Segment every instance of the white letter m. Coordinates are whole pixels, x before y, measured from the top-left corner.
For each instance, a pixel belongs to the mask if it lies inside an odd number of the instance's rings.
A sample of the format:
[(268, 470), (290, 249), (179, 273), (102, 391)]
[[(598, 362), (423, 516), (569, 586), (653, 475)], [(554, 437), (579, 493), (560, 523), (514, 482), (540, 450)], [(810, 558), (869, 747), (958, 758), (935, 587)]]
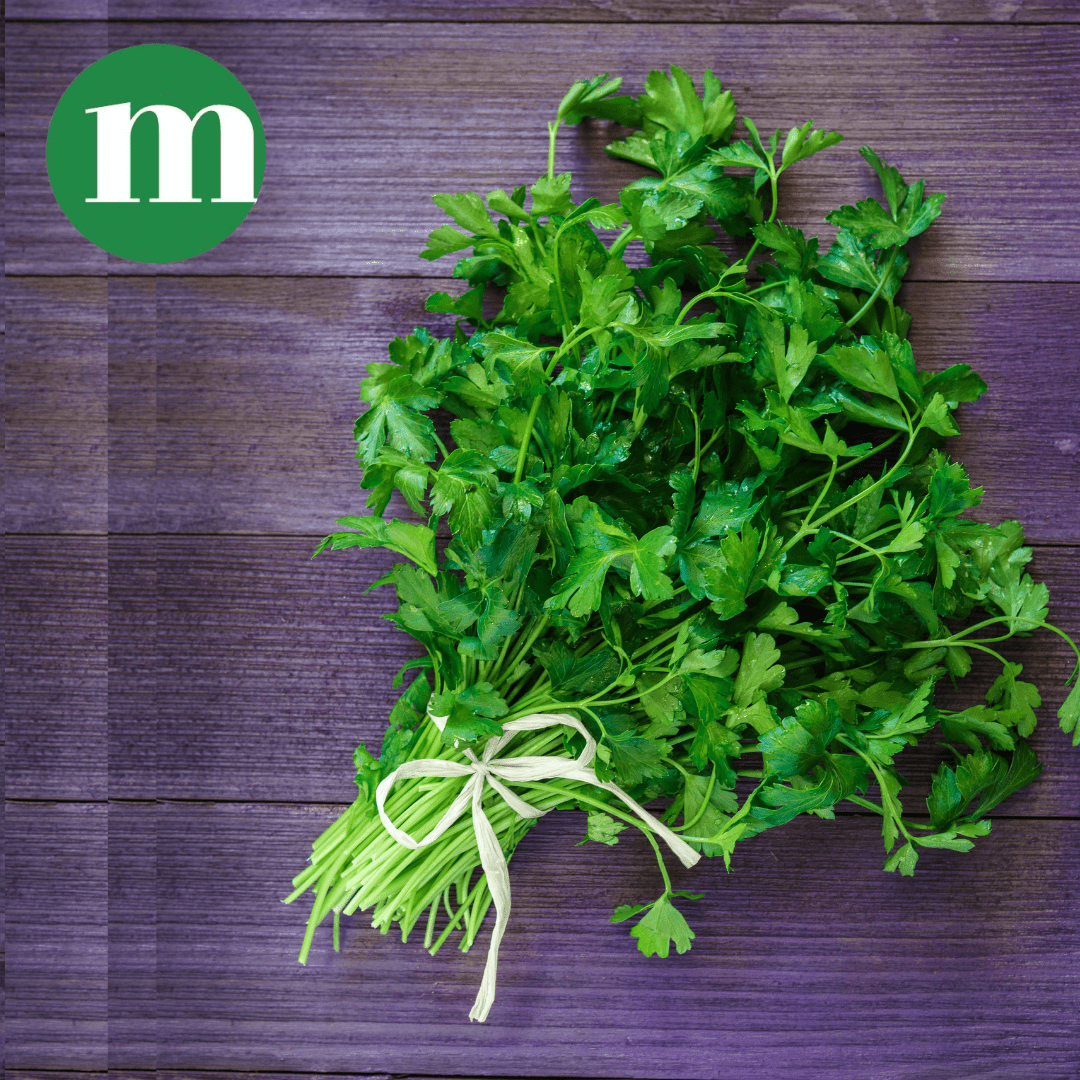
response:
[(217, 115), (220, 127), (220, 197), (211, 199), (212, 203), (250, 203), (256, 201), (254, 191), (254, 132), (251, 120), (241, 109), (230, 105), (208, 105), (191, 118), (183, 109), (169, 105), (149, 105), (130, 115), (131, 102), (86, 109), (86, 113), (97, 113), (97, 195), (84, 201), (91, 203), (138, 203), (140, 199), (131, 197), (131, 130), (135, 121), (145, 113), (153, 113), (158, 123), (158, 194), (150, 203), (197, 203), (203, 200), (192, 197), (192, 148), (194, 127), (203, 116), (211, 112)]

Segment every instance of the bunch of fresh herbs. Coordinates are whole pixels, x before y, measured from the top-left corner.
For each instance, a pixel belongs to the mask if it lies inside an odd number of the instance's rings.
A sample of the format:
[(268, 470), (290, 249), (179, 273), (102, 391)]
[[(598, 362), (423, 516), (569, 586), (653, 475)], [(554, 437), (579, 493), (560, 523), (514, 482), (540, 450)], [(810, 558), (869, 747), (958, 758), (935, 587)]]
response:
[[(842, 138), (806, 124), (763, 138), (749, 117), (738, 140), (733, 97), (708, 70), (700, 97), (685, 71), (652, 72), (640, 97), (615, 96), (620, 79), (575, 82), (550, 125), (549, 169), (529, 188), (434, 196), (451, 221), (432, 232), (423, 259), (464, 252), (453, 273), (468, 289), (430, 296), (427, 310), (456, 315), (455, 333), (443, 339), (421, 329), (390, 344), (388, 362), (371, 365), (360, 394), (368, 404), (354, 432), (371, 515), (343, 519), (317, 550), (381, 546), (403, 557), (380, 582), (397, 591), (395, 623), (424, 647), (418, 674), (393, 710), (380, 755), (356, 749), (358, 799), (319, 839), (290, 899), (316, 891), (301, 960), (325, 916), (356, 911), (372, 908), (375, 927), (399, 923), (404, 939), (421, 917), (432, 953), (459, 929), (463, 950), (473, 943), (490, 902), (468, 819), (415, 852), (396, 843), (374, 813), (374, 787), (403, 761), (434, 757), (462, 760), (514, 718), (570, 710), (600, 741), (595, 771), (641, 801), (666, 799), (665, 820), (705, 854), (730, 860), (737, 844), (806, 812), (828, 819), (841, 799), (880, 816), (887, 870), (912, 874), (922, 848), (968, 849), (991, 829), (987, 813), (1041, 771), (1029, 743), (1041, 695), (997, 648), (1008, 638), (1047, 628), (1048, 591), (1024, 571), (1030, 557), (1019, 524), (984, 525), (965, 518), (982, 494), (941, 447), (958, 430), (954, 410), (986, 389), (965, 363), (934, 374), (918, 370), (907, 337), (911, 317), (896, 300), (909, 262), (906, 246), (941, 214), (943, 195), (927, 195), (866, 146), (861, 151), (884, 193), (827, 215), (839, 232), (827, 252), (778, 217), (778, 177)], [(609, 205), (572, 199), (570, 175), (553, 172), (557, 131), (588, 116), (613, 120), (631, 131), (608, 150), (649, 170)], [(535, 807), (587, 810), (589, 839), (612, 845), (635, 819), (594, 786), (553, 780), (519, 786)], [(688, 950), (692, 937), (661, 861), (664, 890), (654, 903), (618, 909), (613, 922), (645, 913), (632, 931), (646, 955)], [(458, 780), (403, 780), (386, 801), (389, 817), (419, 839), (442, 817), (461, 785)], [(946, 746), (920, 821), (906, 815), (895, 758), (928, 735)], [(936, 682), (968, 673), (977, 652), (1001, 664), (984, 702), (958, 711), (934, 707)], [(576, 755), (582, 737), (561, 727), (515, 737), (514, 754)], [(530, 825), (489, 789), (484, 806), (508, 857)], [(1080, 685), (1074, 684), (1058, 717), (1080, 743)], [(422, 523), (383, 517), (397, 492)], [(439, 409), (453, 417), (445, 440), (432, 417)], [(622, 258), (631, 243), (645, 250), (633, 268)], [(453, 534), (440, 552), (439, 521)], [(442, 734), (426, 715), (447, 716)]]

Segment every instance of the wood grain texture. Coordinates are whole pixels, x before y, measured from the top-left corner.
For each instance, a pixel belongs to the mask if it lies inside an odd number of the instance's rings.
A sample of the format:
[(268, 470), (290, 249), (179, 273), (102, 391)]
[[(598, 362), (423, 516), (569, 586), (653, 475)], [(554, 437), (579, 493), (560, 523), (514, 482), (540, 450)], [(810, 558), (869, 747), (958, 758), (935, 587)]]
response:
[[(302, 1080), (389, 1080), (450, 1080), (446, 1077), (418, 1076), (404, 1074), (339, 1072), (331, 1073), (305, 1072), (258, 1072), (199, 1070), (197, 1080)], [(6, 1069), (5, 1080), (90, 1080), (95, 1074), (69, 1070), (46, 1071), (22, 1069)], [(153, 1070), (124, 1069), (109, 1071), (118, 1074), (117, 1080), (192, 1080), (192, 1071), (163, 1069)], [(470, 1076), (456, 1075), (452, 1080), (480, 1080), (475, 1073)], [(494, 1080), (490, 1076), (483, 1080)]]
[[(366, 501), (353, 457), (352, 427), (359, 405), (356, 384), (368, 363), (384, 361), (386, 340), (424, 324), (449, 332), (450, 326), (423, 311), (427, 283), (231, 279), (228, 283), (160, 281), (159, 333), (163, 342), (158, 367), (159, 527), (172, 532), (238, 532), (319, 533), (344, 513), (356, 513)], [(1078, 286), (994, 284), (955, 286), (912, 284), (903, 296), (914, 314), (913, 339), (920, 365), (930, 370), (968, 361), (984, 375), (991, 389), (982, 400), (962, 410), (962, 433), (949, 450), (988, 491), (979, 513), (985, 520), (1021, 519), (1034, 542), (1080, 542), (1080, 353), (1075, 334)], [(438, 284), (456, 293), (461, 285), (445, 281)]]
[[(98, 541), (8, 537), (9, 596), (7, 796), (26, 799), (211, 799), (342, 802), (354, 797), (352, 752), (359, 741), (378, 748), (396, 692), (391, 685), (394, 672), (418, 651), (410, 639), (381, 618), (394, 604), (388, 590), (364, 591), (389, 566), (391, 554), (373, 549), (309, 559), (312, 543), (305, 538), (159, 537), (153, 546), (139, 536)], [(1034, 745), (1046, 768), (1038, 782), (1009, 801), (1004, 814), (1080, 816), (1080, 785), (1075, 752), (1055, 721), (1071, 656), (1060, 638), (1042, 634), (1010, 643), (1007, 655), (1025, 664), (1025, 677), (1040, 685), (1044, 703)], [(1037, 548), (1031, 572), (1049, 583), (1052, 618), (1065, 632), (1080, 635), (1080, 548)], [(918, 806), (941, 753), (933, 746), (908, 754), (904, 770)], [(942, 686), (941, 702), (959, 707), (978, 701), (997, 672), (982, 664), (955, 691)]]
[(155, 1069), (157, 1060), (157, 980), (158, 974), (157, 909), (158, 890), (157, 871), (157, 807), (152, 803), (112, 802), (108, 805), (107, 869), (108, 873), (108, 1024), (107, 1061), (110, 1074), (118, 1070)]
[(21, 540), (8, 536), (5, 543), (7, 625), (5, 714), (6, 797), (26, 799), (98, 800), (108, 798), (154, 797), (157, 754), (156, 552), (153, 538), (32, 537)]
[(111, 799), (155, 798), (159, 746), (157, 699), (159, 657), (157, 647), (158, 603), (157, 543), (154, 537), (129, 537), (113, 535), (108, 538), (108, 583), (108, 734), (107, 787)]
[[(261, 1072), (256, 1073), (236, 1071), (199, 1070), (198, 1080), (302, 1080), (387, 1080), (448, 1080), (444, 1077), (419, 1077), (402, 1074), (337, 1072), (333, 1073)], [(92, 1074), (71, 1070), (46, 1071), (22, 1069), (6, 1069), (5, 1080), (90, 1080)], [(182, 1070), (147, 1070), (123, 1069), (117, 1080), (190, 1080), (192, 1073)], [(478, 1080), (474, 1073), (472, 1077), (456, 1076), (453, 1080)]]
[[(44, 134), (56, 100), (72, 77), (107, 50), (154, 39), (203, 50), (236, 72), (260, 108), (268, 140), (268, 173), (258, 204), (232, 238), (201, 257), (160, 268), (162, 274), (438, 274), (444, 270), (416, 261), (425, 236), (441, 219), (429, 196), (437, 191), (485, 190), (533, 181), (545, 162), (546, 122), (572, 75), (610, 69), (636, 88), (648, 70), (677, 61), (694, 74), (711, 65), (736, 92), (740, 109), (766, 127), (801, 122), (807, 115), (848, 135), (847, 146), (800, 165), (783, 187), (783, 219), (817, 231), (826, 211), (876, 192), (871, 172), (855, 151), (866, 140), (907, 172), (950, 194), (947, 213), (916, 249), (914, 276), (930, 280), (1078, 280), (1080, 246), (1074, 178), (1080, 165), (1080, 144), (1064, 135), (1073, 123), (1072, 90), (1080, 73), (1080, 30), (1070, 26), (685, 25), (529, 25), (529, 63), (523, 63), (519, 25), (252, 23), (240, 34), (233, 23), (111, 23), (104, 42), (100, 24), (13, 23), (8, 32), (7, 273), (139, 273), (139, 265), (111, 260), (75, 233), (52, 198), (44, 166)], [(591, 125), (562, 139), (556, 164), (577, 174), (578, 193), (610, 199), (639, 169), (606, 158), (604, 125)]]
[(342, 955), (333, 954), (325, 927), (305, 969), (295, 962), (305, 911), (276, 903), (312, 837), (334, 812), (305, 807), (164, 805), (157, 813), (159, 1063), (164, 1069), (251, 1069), (452, 1074), (780, 1078), (797, 1058), (800, 1076), (833, 1080), (980, 1080), (986, 1077), (1069, 1080), (1075, 1076), (1075, 1011), (1078, 967), (1076, 822), (1003, 822), (983, 845), (966, 855), (931, 853), (911, 880), (883, 874), (876, 826), (866, 818), (804, 822), (746, 845), (729, 876), (715, 863), (677, 874), (678, 886), (705, 892), (705, 899), (684, 905), (698, 938), (687, 955), (646, 959), (636, 952), (624, 926), (607, 925), (613, 905), (649, 899), (660, 888), (650, 849), (635, 837), (610, 850), (573, 846), (583, 833), (582, 814), (553, 814), (525, 838), (513, 860), (514, 915), (500, 956), (499, 998), (487, 1025), (463, 1024), (484, 964), (482, 947), (465, 956), (450, 949), (432, 959), (418, 946), (373, 933), (361, 915), (345, 921)]
[(42, 1069), (105, 1069), (107, 1061), (108, 1015), (108, 808), (103, 804), (8, 803), (5, 807), (5, 1066), (22, 1061)]
[(312, 0), (301, 7), (283, 0), (95, 0), (16, 0), (7, 4), (8, 21), (136, 19), (141, 20), (211, 19), (352, 22), (402, 21), (603, 23), (624, 22), (668, 23), (843, 22), (877, 23), (914, 22), (981, 23), (1076, 22), (1080, 14), (1067, 0), (953, 0), (946, 7), (933, 0), (853, 0), (842, 5), (815, 0), (799, 3), (777, 0), (696, 0), (684, 3), (661, 0), (516, 0), (504, 3), (478, 2), (459, 7), (428, 0), (364, 0), (360, 4), (339, 0)]
[(125, 279), (112, 277), (108, 281), (108, 521), (109, 532), (153, 532), (156, 528), (156, 487), (157, 353), (158, 312), (156, 278)]
[[(157, 555), (158, 627), (157, 711), (160, 761), (169, 763), (157, 779), (159, 797), (182, 798), (339, 802), (353, 799), (352, 753), (359, 740), (376, 749), (381, 743), (386, 717), (398, 694), (391, 686), (393, 672), (419, 651), (410, 639), (381, 618), (395, 604), (390, 590), (363, 591), (391, 565), (392, 554), (371, 549), (308, 560), (309, 544), (295, 539), (161, 538)], [(1009, 651), (1043, 690), (1044, 706), (1035, 744), (1047, 768), (1038, 782), (1008, 804), (1007, 813), (1080, 816), (1080, 775), (1074, 750), (1054, 719), (1072, 656), (1062, 639), (1045, 634), (1009, 644)], [(1043, 548), (1037, 551), (1032, 573), (1048, 580), (1053, 600), (1052, 616), (1067, 633), (1080, 633), (1080, 549)], [(997, 673), (982, 666), (949, 697), (958, 703), (978, 702)], [(904, 771), (923, 794), (941, 750), (928, 747)]]
[(108, 741), (108, 557), (105, 537), (35, 537), (20, 541), (8, 536), (5, 540), (6, 615), (4, 720), (5, 724), (5, 796), (50, 799), (102, 799), (107, 797)]
[[(353, 458), (352, 426), (360, 405), (357, 387), (368, 363), (383, 361), (387, 340), (423, 324), (448, 333), (452, 324), (423, 310), (424, 298), (436, 288), (460, 292), (455, 281), (252, 279), (109, 279), (108, 292), (94, 279), (19, 278), (8, 281), (9, 352), (15, 383), (8, 416), (8, 532), (104, 531), (135, 532), (322, 534), (339, 515), (361, 511), (366, 499)], [(962, 433), (949, 447), (987, 494), (976, 514), (985, 520), (1020, 519), (1033, 543), (1080, 543), (1080, 353), (1075, 332), (1080, 286), (1068, 284), (910, 284), (901, 297), (914, 314), (912, 338), (919, 365), (931, 370), (966, 361), (981, 372), (990, 386), (982, 401), (961, 408)], [(54, 316), (57, 293), (68, 299)], [(107, 348), (100, 324), (107, 317)]]
[(9, 802), (5, 808), (6, 844), (6, 1007), (5, 1048), (7, 1064), (26, 1060), (38, 1068), (88, 1070), (154, 1068), (157, 1047), (156, 810), (153, 804)]
[[(9, 805), (7, 1069), (101, 1070), (108, 1054), (115, 1070), (152, 1048), (160, 1067), (171, 1072), (248, 1070), (439, 1075), (596, 1075), (722, 1078), (781, 1077), (797, 1057), (801, 1075), (816, 1080), (1073, 1080), (1079, 937), (1076, 907), (1078, 822), (1004, 821), (969, 854), (927, 853), (912, 880), (884, 874), (874, 822), (852, 815), (829, 823), (806, 819), (744, 845), (729, 876), (713, 863), (676, 875), (676, 884), (707, 893), (684, 907), (697, 935), (692, 952), (663, 960), (639, 956), (624, 928), (607, 925), (613, 905), (649, 899), (659, 886), (650, 850), (632, 836), (613, 849), (575, 848), (584, 826), (578, 813), (552, 815), (525, 837), (512, 863), (515, 910), (501, 956), (498, 1002), (486, 1026), (462, 1024), (484, 961), (481, 949), (429, 958), (419, 947), (372, 933), (361, 915), (345, 921), (342, 955), (332, 953), (325, 928), (305, 969), (295, 962), (305, 909), (278, 903), (316, 832), (331, 821), (334, 809), (275, 805), (128, 805), (119, 828), (109, 807)], [(141, 1029), (120, 1014), (117, 992), (153, 970), (157, 989), (144, 985)], [(140, 888), (156, 880), (152, 954)], [(105, 874), (105, 819), (110, 843), (126, 836), (126, 854)], [(141, 955), (117, 945), (144, 933)], [(156, 1046), (146, 1039), (151, 1015)]]
[(22, 312), (10, 279), (5, 290), (5, 531), (103, 532), (107, 529), (108, 483), (108, 391), (109, 377), (108, 290), (105, 280), (52, 278), (37, 280), (32, 287), (32, 313)]

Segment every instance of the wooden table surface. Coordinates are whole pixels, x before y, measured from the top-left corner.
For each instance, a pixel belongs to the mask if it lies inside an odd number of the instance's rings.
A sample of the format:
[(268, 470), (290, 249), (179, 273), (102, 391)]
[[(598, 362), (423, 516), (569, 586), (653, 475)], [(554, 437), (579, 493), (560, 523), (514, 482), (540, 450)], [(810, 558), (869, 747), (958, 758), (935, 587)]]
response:
[[(732, 874), (711, 863), (678, 878), (707, 896), (686, 909), (699, 935), (688, 955), (645, 959), (609, 910), (655, 893), (651, 852), (639, 842), (579, 848), (581, 814), (552, 815), (526, 837), (513, 861), (514, 914), (502, 951), (498, 1001), (487, 1025), (466, 1022), (484, 951), (435, 957), (346, 919), (340, 956), (323, 928), (306, 969), (295, 963), (306, 911), (279, 903), (318, 831), (352, 798), (351, 751), (360, 739), (377, 744), (410, 641), (380, 619), (392, 597), (363, 590), (388, 562), (379, 551), (307, 559), (333, 518), (364, 505), (349, 442), (359, 378), (392, 336), (429, 321), (422, 304), (450, 270), (415, 257), (440, 216), (429, 194), (528, 183), (544, 169), (547, 117), (572, 79), (610, 70), (636, 91), (650, 67), (712, 68), (759, 125), (787, 127), (810, 116), (849, 140), (799, 167), (782, 188), (784, 219), (828, 237), (827, 209), (876, 192), (856, 148), (865, 142), (948, 196), (944, 216), (917, 244), (905, 297), (922, 366), (970, 362), (990, 384), (951, 448), (987, 492), (980, 516), (1023, 520), (1059, 626), (1080, 636), (1080, 139), (1080, 6), (1071, 0), (865, 0), (784, 4), (774, 0), (509, 0), (504, 4), (250, 0), (7, 0), (6, 176), (6, 1070), (21, 1079), (121, 1072), (125, 1077), (514, 1076), (849, 1080), (1077, 1080), (1080, 1066), (1080, 758), (1054, 721), (1071, 661), (1064, 643), (1044, 633), (1012, 649), (1044, 691), (1035, 743), (1046, 772), (996, 814), (993, 834), (970, 854), (925, 853), (913, 879), (882, 873), (878, 825), (859, 813), (800, 819), (739, 848)], [(45, 131), (59, 94), (85, 66), (113, 49), (154, 40), (197, 48), (232, 69), (259, 105), (268, 138), (267, 175), (257, 207), (232, 237), (202, 257), (158, 268), (113, 260), (75, 233), (53, 200), (44, 168)], [(566, 131), (557, 156), (584, 193), (610, 198), (637, 170), (605, 157), (603, 124)], [(982, 668), (949, 695), (979, 701), (991, 675)], [(909, 778), (925, 788), (932, 757), (914, 758)]]

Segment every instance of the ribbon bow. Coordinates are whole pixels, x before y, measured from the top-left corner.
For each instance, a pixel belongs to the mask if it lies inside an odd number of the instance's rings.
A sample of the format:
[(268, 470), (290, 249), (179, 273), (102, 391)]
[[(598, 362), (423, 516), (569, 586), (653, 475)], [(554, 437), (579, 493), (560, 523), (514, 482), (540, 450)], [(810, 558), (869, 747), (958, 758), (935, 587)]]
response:
[[(509, 919), (511, 900), (508, 866), (493, 828), (481, 806), (485, 783), (490, 785), (522, 817), (537, 818), (549, 812), (535, 808), (506, 787), (504, 783), (525, 783), (560, 778), (584, 782), (613, 793), (666, 842), (685, 867), (692, 867), (701, 856), (614, 783), (599, 781), (592, 766), (597, 744), (583, 724), (572, 715), (537, 713), (504, 724), (502, 735), (489, 739), (479, 759), (471, 749), (464, 749), (468, 764), (433, 758), (406, 762), (381, 781), (376, 790), (376, 804), (382, 823), (397, 842), (413, 850), (432, 844), (451, 827), (471, 802), (473, 823), (482, 865), (496, 909), (496, 918), (482, 980), (469, 1020), (485, 1021), (494, 1000), (499, 947)], [(394, 825), (385, 812), (385, 801), (395, 780), (418, 777), (450, 777), (469, 776), (469, 780), (434, 829), (419, 841)], [(543, 756), (522, 756), (495, 760), (495, 756), (518, 732), (539, 730), (562, 724), (582, 733), (587, 744), (577, 759)], [(448, 717), (430, 716), (441, 731)]]

